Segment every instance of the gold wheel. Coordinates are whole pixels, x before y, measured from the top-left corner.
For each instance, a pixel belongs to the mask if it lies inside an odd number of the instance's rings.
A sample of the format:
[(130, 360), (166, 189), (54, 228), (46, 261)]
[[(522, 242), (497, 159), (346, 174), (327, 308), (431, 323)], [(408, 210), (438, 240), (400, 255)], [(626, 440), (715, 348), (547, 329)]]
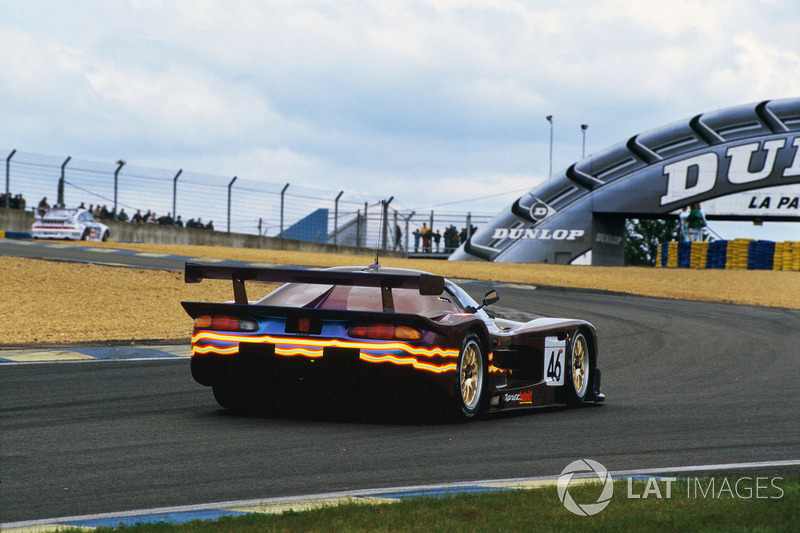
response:
[(459, 386), (462, 404), (462, 411), (465, 416), (471, 417), (477, 412), (481, 402), (483, 387), (484, 366), (482, 352), (478, 338), (473, 334), (469, 334), (465, 340), (461, 352), (458, 369), (459, 375)]
[(588, 388), (590, 359), (588, 345), (585, 336), (581, 333), (576, 333), (573, 343), (571, 362), (572, 382), (576, 398), (581, 401), (585, 396)]

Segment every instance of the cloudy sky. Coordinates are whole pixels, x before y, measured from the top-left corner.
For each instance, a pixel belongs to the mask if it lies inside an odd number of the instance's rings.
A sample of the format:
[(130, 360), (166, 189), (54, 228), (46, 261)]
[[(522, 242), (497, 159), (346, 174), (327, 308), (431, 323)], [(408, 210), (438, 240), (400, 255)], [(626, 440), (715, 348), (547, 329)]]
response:
[[(0, 149), (94, 160), (125, 160), (138, 166), (186, 170), (330, 190), (357, 191), (379, 199), (394, 195), (396, 207), (424, 211), (433, 208), (494, 213), (549, 176), (550, 125), (544, 117), (553, 115), (553, 172), (582, 158), (581, 124), (586, 124), (586, 155), (602, 150), (631, 136), (703, 112), (761, 100), (800, 96), (800, 13), (794, 0), (635, 1), (631, 0), (527, 1), (502, 0), (302, 1), (0, 0)], [(744, 230), (769, 239), (772, 225)], [(798, 225), (777, 224), (783, 232)]]

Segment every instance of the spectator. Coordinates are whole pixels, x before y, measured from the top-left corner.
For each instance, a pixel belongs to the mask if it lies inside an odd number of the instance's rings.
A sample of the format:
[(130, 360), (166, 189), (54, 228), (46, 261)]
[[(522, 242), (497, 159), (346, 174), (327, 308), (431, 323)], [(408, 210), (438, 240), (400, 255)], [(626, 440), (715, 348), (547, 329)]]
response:
[(402, 231), (399, 225), (395, 223), (394, 242), (394, 249), (397, 250), (398, 248), (403, 251), (402, 240), (401, 242), (402, 236)]
[(126, 220), (127, 222), (129, 218), (128, 216), (125, 212), (124, 208), (121, 208), (119, 215), (117, 216), (117, 220), (125, 222)]
[(50, 206), (47, 201), (47, 197), (43, 197), (41, 201), (39, 203), (37, 209), (39, 216), (43, 216), (50, 208)]
[(134, 223), (143, 223), (143, 217), (140, 210), (137, 210), (132, 219), (133, 224)]
[(455, 226), (451, 224), (445, 231), (443, 236), (445, 241), (445, 252), (453, 252), (458, 246), (458, 232)]
[(208, 224), (205, 225), (204, 228), (210, 230), (214, 231), (213, 221), (209, 221)]
[(692, 204), (690, 212), (687, 218), (688, 227), (691, 241), (699, 242), (703, 240), (703, 231), (707, 224), (699, 203), (695, 204)]
[(426, 223), (424, 223), (420, 231), (422, 239), (423, 247), (423, 252), (431, 252), (431, 228), (428, 228)]
[(179, 227), (183, 227), (184, 225), (180, 215), (178, 215), (175, 221), (175, 225)]

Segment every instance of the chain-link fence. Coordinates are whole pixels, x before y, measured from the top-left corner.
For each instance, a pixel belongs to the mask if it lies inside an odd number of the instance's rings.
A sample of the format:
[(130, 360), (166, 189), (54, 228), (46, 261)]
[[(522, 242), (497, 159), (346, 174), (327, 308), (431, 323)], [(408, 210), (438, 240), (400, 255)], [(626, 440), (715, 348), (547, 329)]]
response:
[[(44, 197), (50, 206), (62, 203), (68, 207), (104, 208), (116, 218), (124, 214), (130, 221), (138, 212), (154, 221), (166, 215), (185, 224), (192, 221), (206, 225), (212, 223), (215, 230), (279, 237), (314, 212), (327, 217), (327, 234), (308, 239), (332, 244), (398, 248), (411, 252), (415, 251), (414, 232), (425, 226), (442, 235), (451, 227), (460, 234), (487, 223), (495, 214), (436, 212), (428, 209), (424, 213), (404, 208), (391, 200), (391, 191), (387, 191), (387, 198), (375, 198), (348, 191), (329, 191), (304, 187), (293, 183), (275, 183), (198, 173), (180, 169), (169, 170), (140, 167), (122, 161), (100, 162), (6, 150), (5, 162), (5, 186), (0, 207), (16, 205), (23, 199), (26, 210), (34, 209)], [(432, 238), (429, 251), (437, 251), (436, 242)], [(442, 238), (437, 249), (444, 251), (446, 241)], [(415, 249), (422, 251), (423, 241), (420, 237)], [(388, 208), (383, 215), (383, 202), (388, 202)]]

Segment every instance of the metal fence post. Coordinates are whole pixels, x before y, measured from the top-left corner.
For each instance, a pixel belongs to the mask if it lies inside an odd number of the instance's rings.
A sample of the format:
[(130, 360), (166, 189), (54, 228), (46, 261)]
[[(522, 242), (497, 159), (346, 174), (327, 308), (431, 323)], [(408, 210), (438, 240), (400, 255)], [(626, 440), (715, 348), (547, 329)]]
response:
[(284, 225), (284, 200), (285, 192), (290, 185), (288, 182), (284, 187), (281, 192), (280, 215), (280, 231), (279, 238), (283, 239)]
[(182, 172), (182, 169), (179, 170), (173, 179), (173, 204), (172, 215), (174, 219), (177, 219), (176, 206), (176, 197), (177, 181)]
[(8, 208), (10, 207), (10, 161), (12, 157), (13, 157), (17, 150), (13, 149), (6, 159), (6, 186), (5, 207)]
[(340, 193), (336, 196), (335, 201), (334, 227), (334, 245), (338, 245), (338, 202), (344, 191), (340, 191)]
[(61, 176), (58, 183), (58, 191), (57, 206), (61, 207), (65, 207), (64, 200), (64, 192), (65, 172), (65, 168), (69, 161), (71, 160), (71, 156), (68, 156), (61, 166)]
[(368, 247), (368, 227), (369, 221), (367, 212), (368, 208), (368, 202), (365, 202), (364, 207), (364, 230), (362, 235), (363, 241), (363, 246)]
[(388, 225), (388, 207), (392, 200), (393, 200), (393, 196), (386, 200), (383, 201), (382, 218), (382, 236), (381, 234), (382, 242), (382, 249), (386, 249), (389, 247), (387, 245), (388, 241), (387, 237)]
[(409, 223), (410, 219), (415, 215), (415, 211), (412, 211), (405, 219), (405, 231), (406, 245), (405, 250), (407, 254), (411, 251), (410, 246)]
[(227, 213), (227, 232), (230, 233), (231, 229), (231, 192), (232, 186), (237, 179), (235, 175), (228, 185), (228, 190)]
[(118, 175), (121, 169), (125, 165), (126, 161), (120, 159), (117, 162), (118, 166), (114, 174), (114, 199), (113, 212), (116, 216), (117, 212), (118, 184)]

